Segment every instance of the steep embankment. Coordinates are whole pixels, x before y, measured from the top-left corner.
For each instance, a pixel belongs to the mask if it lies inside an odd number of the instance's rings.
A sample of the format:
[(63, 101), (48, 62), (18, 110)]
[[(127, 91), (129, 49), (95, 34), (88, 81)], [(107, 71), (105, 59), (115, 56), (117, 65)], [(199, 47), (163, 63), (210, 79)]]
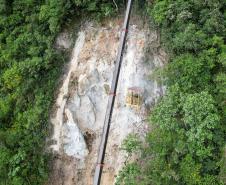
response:
[[(95, 166), (104, 119), (112, 76), (114, 68), (114, 61), (116, 57), (121, 29), (121, 19), (114, 19), (100, 25), (89, 22), (84, 24), (80, 31), (72, 53), (70, 62), (57, 98), (54, 108), (54, 112), (51, 116), (51, 120), (53, 127), (53, 134), (51, 140), (55, 141), (50, 147), (55, 154), (55, 159), (53, 160), (52, 171), (49, 183), (55, 185), (62, 184), (69, 185), (76, 184), (87, 185), (92, 184), (92, 179)], [(133, 18), (130, 25), (126, 47), (119, 82), (118, 90), (107, 149), (103, 178), (103, 184), (113, 184), (115, 176), (125, 161), (124, 153), (120, 149), (120, 145), (124, 138), (130, 133), (137, 133), (140, 135), (144, 135), (148, 128), (146, 121), (146, 117), (151, 108), (158, 98), (163, 94), (164, 88), (156, 82), (150, 76), (155, 68), (162, 66), (165, 60), (165, 53), (159, 47), (158, 35), (156, 31), (152, 31), (145, 25)], [(131, 98), (130, 93), (137, 94), (139, 103), (131, 102)], [(68, 46), (64, 39), (59, 39), (60, 43), (63, 47)]]

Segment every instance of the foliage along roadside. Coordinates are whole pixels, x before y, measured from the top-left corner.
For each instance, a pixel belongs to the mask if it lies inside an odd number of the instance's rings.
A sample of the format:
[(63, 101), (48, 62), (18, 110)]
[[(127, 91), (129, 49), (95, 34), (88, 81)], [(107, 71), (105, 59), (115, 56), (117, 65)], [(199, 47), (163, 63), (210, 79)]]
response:
[(99, 18), (111, 15), (115, 9), (113, 2), (109, 0), (65, 0), (67, 1), (59, 0), (37, 0), (0, 0), (0, 173), (0, 185), (37, 185), (42, 184), (47, 179), (48, 173), (48, 156), (44, 153), (45, 139), (48, 134), (48, 117), (57, 80), (61, 72), (61, 67), (64, 62), (64, 56), (53, 48), (55, 38), (62, 26), (73, 15), (79, 16), (84, 13), (91, 15), (95, 15)]
[(162, 44), (168, 52), (170, 57), (169, 63), (165, 68), (163, 72), (165, 78), (164, 82), (168, 87), (166, 96), (161, 99), (152, 112), (150, 118), (150, 123), (154, 129), (147, 136), (145, 145), (136, 146), (138, 142), (131, 142), (131, 136), (123, 144), (123, 149), (128, 152), (131, 157), (135, 150), (137, 155), (140, 156), (138, 162), (128, 162), (118, 175), (116, 185), (134, 185), (138, 184), (145, 185), (221, 185), (226, 184), (225, 176), (226, 172), (225, 148), (226, 134), (226, 108), (225, 104), (226, 86), (226, 4), (225, 0), (211, 0), (207, 1), (197, 0), (156, 0), (151, 3), (147, 3), (148, 14), (161, 29)]

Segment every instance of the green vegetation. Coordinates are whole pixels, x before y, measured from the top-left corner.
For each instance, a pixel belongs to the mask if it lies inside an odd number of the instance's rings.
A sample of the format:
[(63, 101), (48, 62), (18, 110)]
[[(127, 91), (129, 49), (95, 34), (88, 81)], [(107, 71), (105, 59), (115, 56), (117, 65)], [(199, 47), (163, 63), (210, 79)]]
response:
[(198, 0), (156, 0), (148, 4), (148, 14), (160, 28), (162, 40), (162, 44), (169, 54), (170, 58), (169, 64), (165, 68), (163, 74), (165, 75), (164, 82), (168, 87), (166, 95), (160, 101), (151, 114), (150, 119), (150, 123), (154, 129), (147, 136), (146, 143), (137, 145), (138, 141), (134, 142), (134, 137), (128, 138), (123, 144), (123, 148), (131, 156), (134, 152), (141, 157), (138, 161), (127, 163), (118, 176), (116, 184), (133, 185), (139, 184), (144, 185), (221, 185), (226, 184), (226, 164), (225, 160), (226, 122), (226, 108), (225, 104), (226, 86), (226, 0), (210, 0), (206, 1)]
[(60, 30), (62, 25), (70, 20), (66, 17), (71, 17), (75, 15), (79, 16), (84, 13), (92, 15), (95, 14), (98, 18), (112, 14), (115, 7), (113, 2), (109, 0), (64, 0), (37, 0), (0, 0), (0, 185), (34, 185), (43, 184), (48, 175), (48, 156), (44, 153), (45, 139), (48, 133), (48, 119), (49, 111), (52, 101), (56, 82), (61, 72), (60, 70), (64, 60), (63, 55), (53, 48), (55, 37)]

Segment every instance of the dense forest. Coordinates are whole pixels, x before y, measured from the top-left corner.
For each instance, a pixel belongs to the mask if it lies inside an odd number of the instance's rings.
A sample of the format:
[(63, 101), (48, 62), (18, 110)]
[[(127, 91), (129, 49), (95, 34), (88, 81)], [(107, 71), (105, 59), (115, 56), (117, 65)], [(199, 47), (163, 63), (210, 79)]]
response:
[[(135, 185), (139, 184), (148, 185), (221, 185), (226, 183), (226, 161), (225, 157), (226, 121), (225, 95), (226, 91), (226, 4), (225, 0), (150, 0), (145, 2), (145, 13), (155, 24), (160, 30), (162, 43), (169, 56), (169, 63), (164, 69), (157, 72), (161, 77), (168, 88), (167, 93), (152, 112), (150, 118), (150, 123), (153, 129), (147, 136), (145, 144), (136, 136), (130, 135), (123, 144), (122, 148), (127, 151), (129, 156), (136, 154), (140, 157), (136, 162), (128, 162), (118, 175), (116, 184)], [(48, 160), (50, 156), (44, 152), (45, 146), (45, 139), (48, 135), (49, 112), (53, 101), (53, 94), (65, 60), (64, 54), (54, 49), (54, 42), (63, 25), (70, 21), (71, 17), (87, 14), (98, 19), (112, 15), (122, 3), (122, 0), (35, 0), (0, 0), (0, 185), (42, 185), (48, 177)], [(142, 5), (145, 1), (139, 1)]]
[(102, 0), (45, 0), (0, 0), (0, 185), (34, 185), (43, 184), (48, 176), (48, 155), (44, 153), (45, 139), (48, 134), (48, 122), (49, 112), (53, 99), (54, 91), (56, 88), (56, 82), (61, 73), (61, 67), (64, 63), (64, 55), (55, 50), (53, 46), (56, 36), (64, 25), (69, 21), (72, 16), (79, 17), (81, 14), (88, 13), (98, 19), (112, 14), (116, 8), (112, 1)]
[(147, 5), (147, 12), (149, 17), (160, 28), (162, 45), (166, 50), (169, 56), (169, 64), (162, 70), (156, 71), (156, 76), (160, 75), (164, 78), (162, 82), (167, 86), (167, 93), (159, 102), (150, 115), (150, 123), (152, 130), (148, 135), (144, 145), (136, 135), (131, 135), (123, 142), (122, 149), (128, 152), (128, 156), (135, 154), (141, 157), (135, 162), (128, 162), (120, 173), (116, 184), (133, 185), (170, 185), (221, 185), (226, 184), (226, 151), (225, 147), (226, 135), (226, 108), (225, 104), (226, 86), (226, 0), (154, 0)]

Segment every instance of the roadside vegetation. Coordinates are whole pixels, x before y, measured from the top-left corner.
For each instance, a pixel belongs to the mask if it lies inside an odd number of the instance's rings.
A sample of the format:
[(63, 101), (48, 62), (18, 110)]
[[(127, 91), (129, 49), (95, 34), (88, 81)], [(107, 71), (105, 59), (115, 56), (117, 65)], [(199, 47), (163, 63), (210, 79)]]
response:
[(113, 14), (115, 9), (114, 1), (102, 0), (45, 0), (0, 0), (0, 185), (39, 185), (44, 183), (48, 176), (48, 156), (44, 153), (45, 145), (45, 139), (48, 134), (48, 118), (50, 109), (53, 99), (54, 91), (56, 88), (56, 83), (61, 73), (61, 68), (64, 62), (64, 54), (54, 49), (54, 43), (56, 36), (64, 25), (70, 21), (70, 17), (75, 16), (79, 17), (84, 13), (99, 19)]
[(148, 15), (160, 29), (162, 45), (169, 55), (169, 62), (160, 73), (164, 78), (163, 82), (167, 87), (167, 93), (159, 102), (151, 113), (150, 118), (150, 124), (152, 129), (146, 138), (145, 144), (141, 144), (139, 136), (130, 136), (124, 141), (122, 149), (126, 150), (129, 156), (136, 155), (140, 158), (134, 162), (128, 162), (118, 175), (116, 184), (119, 185), (191, 185), (221, 185), (226, 184), (226, 151), (225, 147), (226, 135), (226, 104), (225, 100), (226, 94), (226, 0), (155, 0), (148, 2), (146, 6)]

